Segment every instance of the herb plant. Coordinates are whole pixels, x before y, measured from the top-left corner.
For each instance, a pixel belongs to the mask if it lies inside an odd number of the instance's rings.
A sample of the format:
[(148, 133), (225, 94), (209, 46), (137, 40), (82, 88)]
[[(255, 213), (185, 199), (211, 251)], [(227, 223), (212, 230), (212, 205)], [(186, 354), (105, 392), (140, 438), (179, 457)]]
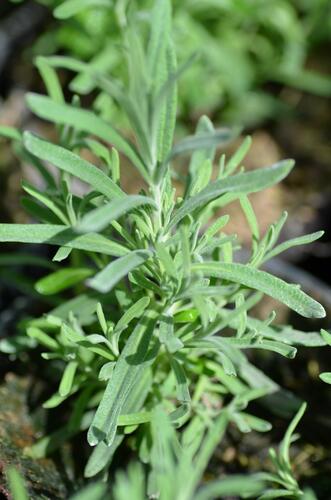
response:
[[(261, 491), (261, 478), (216, 481), (200, 491), (198, 486), (213, 451), (231, 422), (242, 432), (270, 430), (270, 423), (252, 414), (248, 407), (251, 401), (268, 396), (270, 401), (279, 386), (253, 364), (246, 352), (252, 349), (270, 351), (289, 358), (295, 357), (297, 345), (319, 346), (325, 343), (320, 334), (296, 331), (289, 326), (273, 326), (275, 314), (259, 320), (249, 312), (267, 294), (306, 318), (324, 318), (325, 312), (321, 305), (302, 291), (299, 285), (290, 284), (258, 268), (272, 257), (293, 246), (314, 241), (322, 235), (321, 231), (278, 244), (279, 236), (287, 216), (286, 212), (261, 236), (249, 195), (278, 183), (290, 173), (295, 162), (288, 160), (247, 173), (242, 164), (251, 143), (247, 137), (231, 158), (216, 155), (216, 148), (230, 142), (237, 134), (236, 130), (214, 128), (207, 116), (201, 116), (195, 134), (174, 143), (178, 78), (186, 67), (176, 65), (176, 55), (171, 35), (171, 8), (169, 0), (157, 0), (141, 32), (131, 25), (126, 29), (124, 43), (128, 66), (127, 83), (115, 81), (93, 67), (67, 58), (38, 58), (36, 62), (49, 96), (28, 94), (28, 107), (39, 117), (56, 125), (57, 143), (30, 133), (2, 127), (0, 132), (12, 140), (16, 151), (38, 171), (43, 181), (42, 189), (23, 181), (24, 205), (28, 213), (40, 222), (31, 224), (0, 224), (0, 242), (43, 244), (57, 247), (50, 264), (51, 272), (35, 282), (35, 290), (53, 305), (44, 316), (25, 321), (21, 327), (21, 337), (5, 341), (17, 354), (24, 345), (42, 348), (41, 356), (50, 363), (56, 375), (58, 388), (43, 405), (50, 410), (64, 404), (70, 413), (68, 421), (53, 433), (44, 437), (27, 451), (37, 458), (49, 454), (77, 434), (85, 433), (92, 451), (85, 467), (85, 478), (107, 473), (117, 449), (125, 444), (134, 450), (141, 463), (149, 465), (148, 494), (162, 498), (203, 499), (228, 494), (242, 494)], [(67, 104), (54, 67), (61, 65), (77, 71), (83, 69), (102, 93), (108, 93), (126, 115), (132, 131), (132, 140), (125, 137), (111, 124), (89, 109), (83, 108), (77, 95)], [(225, 206), (235, 200), (239, 201), (252, 233), (251, 251), (246, 263), (238, 258), (240, 246), (235, 236), (223, 232), (229, 220)], [(137, 194), (124, 193), (121, 183), (128, 160), (141, 175), (144, 186)], [(130, 469), (129, 478), (144, 496), (144, 478), (139, 465)], [(267, 477), (299, 497), (287, 470), (286, 475)], [(115, 498), (125, 498), (126, 478), (119, 474), (114, 491)], [(288, 436), (276, 464), (280, 469), (288, 467)], [(284, 399), (283, 411), (292, 410)], [(178, 162), (179, 157), (189, 158), (188, 162)], [(47, 164), (57, 168), (53, 174)], [(185, 429), (179, 436), (175, 429)]]

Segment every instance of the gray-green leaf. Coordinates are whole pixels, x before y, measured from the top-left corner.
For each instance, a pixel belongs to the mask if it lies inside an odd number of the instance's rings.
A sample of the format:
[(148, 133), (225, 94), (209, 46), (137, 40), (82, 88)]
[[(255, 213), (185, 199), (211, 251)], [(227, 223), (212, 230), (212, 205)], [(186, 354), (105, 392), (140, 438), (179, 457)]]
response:
[(211, 201), (224, 194), (229, 193), (238, 193), (247, 194), (259, 191), (271, 186), (279, 182), (288, 175), (294, 165), (293, 160), (286, 160), (281, 162), (277, 163), (270, 167), (256, 170), (252, 172), (238, 174), (230, 177), (213, 182), (199, 193), (185, 201), (172, 218), (166, 230), (168, 230), (180, 222), (186, 215), (190, 214), (195, 210), (204, 206)]
[(35, 224), (0, 224), (0, 242), (7, 242), (32, 243), (41, 243), (53, 245), (64, 246), (77, 249), (101, 253), (112, 256), (119, 257), (127, 254), (128, 250), (123, 246), (118, 243), (113, 242), (101, 235), (90, 233), (91, 234), (78, 235), (72, 229), (67, 226), (63, 225)]
[(268, 273), (243, 264), (210, 262), (192, 265), (192, 269), (198, 272), (202, 272), (206, 276), (222, 278), (260, 291), (280, 301), (298, 313), (305, 317), (309, 317), (320, 318), (325, 317), (325, 310), (319, 303), (300, 290), (297, 285), (292, 285), (288, 284), (279, 278), (275, 277)]
[(98, 232), (103, 230), (108, 224), (134, 209), (140, 206), (145, 205), (155, 206), (155, 202), (150, 198), (144, 196), (134, 195), (124, 197), (123, 199), (117, 199), (107, 204), (97, 208), (85, 215), (79, 223), (75, 226), (75, 230), (80, 233), (91, 232)]
[(128, 274), (128, 273), (142, 264), (153, 254), (149, 251), (145, 250), (136, 250), (112, 262), (88, 281), (90, 287), (104, 293), (109, 292), (113, 288), (115, 284)]
[(50, 162), (62, 170), (74, 176), (87, 183), (96, 190), (111, 199), (115, 197), (120, 197), (125, 196), (124, 192), (101, 170), (89, 162), (83, 159), (79, 156), (61, 147), (39, 138), (28, 132), (24, 132), (24, 145), (29, 152), (40, 159)]
[(30, 108), (38, 117), (49, 120), (55, 123), (74, 127), (78, 130), (84, 131), (100, 138), (105, 141), (114, 145), (114, 147), (128, 157), (146, 179), (148, 177), (146, 171), (144, 164), (133, 146), (126, 141), (114, 128), (91, 111), (74, 107), (67, 104), (60, 104), (47, 97), (31, 93), (27, 97), (27, 101)]
[(106, 388), (101, 402), (96, 412), (93, 420), (88, 432), (88, 442), (93, 446), (102, 441), (106, 441), (109, 447), (115, 436), (119, 416), (126, 401), (131, 389), (146, 366), (146, 357), (148, 350), (155, 320), (154, 315), (150, 313), (145, 315), (137, 325), (127, 341), (124, 348), (119, 357), (112, 376)]

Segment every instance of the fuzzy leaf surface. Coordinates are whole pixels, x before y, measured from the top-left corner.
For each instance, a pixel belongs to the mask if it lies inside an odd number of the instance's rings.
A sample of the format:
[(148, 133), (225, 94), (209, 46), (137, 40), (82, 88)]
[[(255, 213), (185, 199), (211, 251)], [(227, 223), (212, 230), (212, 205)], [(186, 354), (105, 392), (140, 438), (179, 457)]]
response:
[(325, 317), (325, 310), (319, 303), (300, 290), (297, 286), (288, 284), (279, 278), (275, 277), (264, 271), (258, 270), (248, 265), (233, 263), (206, 262), (192, 265), (192, 269), (198, 272), (202, 272), (206, 276), (220, 278), (237, 283), (262, 292), (270, 296), (283, 303), (304, 317), (321, 318)]

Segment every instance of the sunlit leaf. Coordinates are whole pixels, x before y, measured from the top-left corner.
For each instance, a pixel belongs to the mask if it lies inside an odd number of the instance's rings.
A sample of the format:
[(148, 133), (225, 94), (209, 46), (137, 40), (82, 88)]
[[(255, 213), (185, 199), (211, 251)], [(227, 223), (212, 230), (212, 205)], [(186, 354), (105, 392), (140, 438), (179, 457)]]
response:
[(321, 318), (325, 316), (325, 310), (319, 303), (304, 293), (295, 285), (288, 284), (279, 278), (275, 277), (264, 271), (258, 270), (247, 265), (241, 264), (214, 262), (207, 262), (205, 263), (192, 265), (192, 269), (202, 273), (206, 276), (210, 276), (238, 283), (247, 287), (258, 290), (278, 300), (303, 316), (310, 317)]

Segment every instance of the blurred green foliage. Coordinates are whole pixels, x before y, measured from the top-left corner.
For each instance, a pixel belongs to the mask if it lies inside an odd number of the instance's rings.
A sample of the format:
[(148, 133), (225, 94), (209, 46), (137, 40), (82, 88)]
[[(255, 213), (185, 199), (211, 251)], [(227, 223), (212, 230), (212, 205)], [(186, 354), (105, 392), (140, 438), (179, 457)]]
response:
[[(331, 3), (327, 0), (206, 0), (202, 2), (195, 0), (173, 0), (174, 14), (174, 35), (180, 64), (196, 53), (198, 60), (182, 76), (179, 87), (179, 114), (184, 122), (195, 118), (203, 112), (213, 115), (215, 119), (247, 125), (254, 125), (266, 119), (274, 117), (290, 106), (278, 97), (283, 84), (322, 96), (331, 96), (331, 78), (307, 67), (307, 62), (314, 51), (331, 40)], [(91, 62), (98, 68), (117, 76), (122, 76), (123, 66), (121, 52), (113, 49), (116, 44), (120, 44), (121, 32), (135, 11), (135, 22), (143, 25), (152, 1), (119, 0), (111, 2), (100, 2), (100, 6), (86, 7), (87, 2), (80, 2), (80, 9), (64, 9), (65, 2), (54, 0), (41, 0), (54, 10), (54, 16), (60, 20), (65, 18), (67, 22), (54, 25), (54, 30), (47, 30), (34, 47), (34, 53), (47, 55), (59, 52)], [(86, 85), (86, 78), (81, 77), (72, 84), (72, 90), (79, 92), (92, 90), (93, 85)]]

